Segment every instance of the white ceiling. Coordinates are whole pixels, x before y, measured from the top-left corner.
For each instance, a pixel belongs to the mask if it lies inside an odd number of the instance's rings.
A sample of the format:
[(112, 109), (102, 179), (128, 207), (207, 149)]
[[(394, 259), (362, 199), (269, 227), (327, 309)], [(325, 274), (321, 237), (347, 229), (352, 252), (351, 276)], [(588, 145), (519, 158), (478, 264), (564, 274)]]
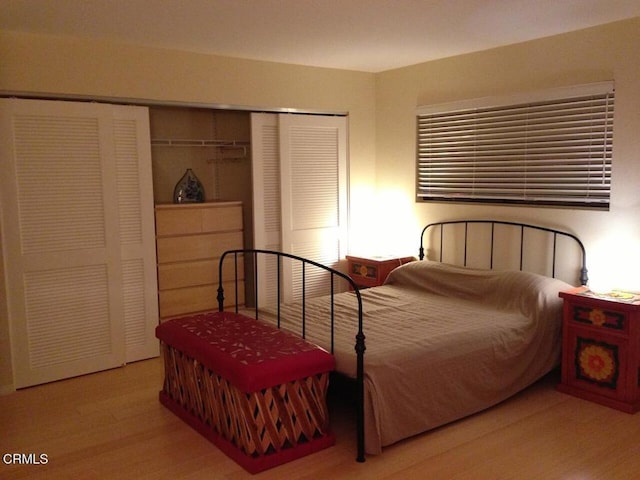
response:
[(0, 0), (0, 29), (50, 34), (109, 39), (128, 43), (244, 58), (372, 72), (377, 72), (427, 61), (534, 39), (640, 16), (640, 0)]

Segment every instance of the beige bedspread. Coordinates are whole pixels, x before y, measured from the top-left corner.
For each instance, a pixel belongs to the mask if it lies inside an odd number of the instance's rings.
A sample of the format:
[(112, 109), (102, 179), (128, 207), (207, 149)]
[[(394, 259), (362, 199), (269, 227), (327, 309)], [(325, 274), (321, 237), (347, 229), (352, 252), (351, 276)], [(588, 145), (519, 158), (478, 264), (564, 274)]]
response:
[[(366, 454), (378, 454), (385, 446), (492, 406), (526, 387), (552, 369), (560, 359), (561, 303), (557, 293), (572, 287), (561, 281), (525, 272), (499, 272), (467, 269), (428, 261), (408, 263), (393, 271), (383, 286), (362, 291), (366, 342), (365, 363), (365, 422)], [(355, 358), (354, 347), (357, 324), (355, 293), (349, 292), (337, 295), (335, 306), (335, 354), (338, 371), (355, 378)], [(327, 297), (306, 300), (306, 338), (329, 350), (329, 303)], [(300, 305), (282, 306), (283, 327), (300, 332)]]

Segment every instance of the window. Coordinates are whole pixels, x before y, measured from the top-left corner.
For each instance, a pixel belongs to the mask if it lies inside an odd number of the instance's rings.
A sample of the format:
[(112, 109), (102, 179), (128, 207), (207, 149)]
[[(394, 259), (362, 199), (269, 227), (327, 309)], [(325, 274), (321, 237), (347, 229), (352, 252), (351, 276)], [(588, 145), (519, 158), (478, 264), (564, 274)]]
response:
[(612, 82), (606, 82), (509, 97), (480, 99), (418, 108), (417, 114), (417, 164), (416, 187), (418, 201), (451, 201), (582, 207), (607, 210), (609, 206), (613, 134), (614, 91)]

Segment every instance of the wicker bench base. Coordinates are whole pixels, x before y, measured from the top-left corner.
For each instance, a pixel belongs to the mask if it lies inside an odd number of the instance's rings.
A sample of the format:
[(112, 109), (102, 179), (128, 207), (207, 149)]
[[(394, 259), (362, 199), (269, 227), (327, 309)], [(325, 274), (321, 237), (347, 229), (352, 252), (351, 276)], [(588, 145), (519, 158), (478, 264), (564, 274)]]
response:
[(163, 389), (160, 393), (160, 402), (252, 474), (256, 473), (333, 445), (336, 439), (330, 430), (326, 397), (329, 373), (323, 372), (247, 393), (243, 391), (200, 361), (162, 341), (162, 350), (165, 368), (165, 377)]

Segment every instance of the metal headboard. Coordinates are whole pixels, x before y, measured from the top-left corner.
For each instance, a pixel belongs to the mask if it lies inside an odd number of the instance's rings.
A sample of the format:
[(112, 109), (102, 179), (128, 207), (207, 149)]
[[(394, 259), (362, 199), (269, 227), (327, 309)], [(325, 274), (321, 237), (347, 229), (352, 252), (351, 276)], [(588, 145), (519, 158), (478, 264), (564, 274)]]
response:
[(430, 229), (440, 227), (440, 262), (443, 258), (443, 244), (444, 226), (449, 225), (464, 225), (464, 263), (465, 267), (467, 263), (468, 233), (468, 228), (470, 224), (489, 224), (491, 228), (490, 264), (493, 269), (495, 230), (495, 225), (504, 225), (516, 227), (520, 229), (520, 268), (522, 271), (523, 263), (523, 249), (525, 237), (528, 231), (533, 230), (547, 232), (553, 236), (552, 267), (552, 276), (555, 277), (556, 271), (556, 249), (558, 236), (563, 236), (571, 239), (576, 242), (580, 250), (582, 258), (582, 262), (580, 272), (580, 280), (582, 285), (588, 284), (588, 277), (586, 263), (586, 251), (584, 246), (580, 239), (573, 234), (555, 229), (528, 224), (514, 222), (491, 220), (452, 220), (454, 221), (434, 222), (424, 227), (421, 233), (419, 253), (419, 259), (423, 260), (425, 256), (423, 243), (426, 232)]

